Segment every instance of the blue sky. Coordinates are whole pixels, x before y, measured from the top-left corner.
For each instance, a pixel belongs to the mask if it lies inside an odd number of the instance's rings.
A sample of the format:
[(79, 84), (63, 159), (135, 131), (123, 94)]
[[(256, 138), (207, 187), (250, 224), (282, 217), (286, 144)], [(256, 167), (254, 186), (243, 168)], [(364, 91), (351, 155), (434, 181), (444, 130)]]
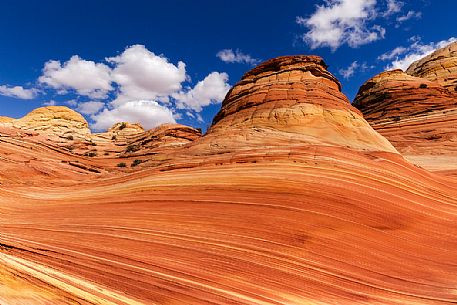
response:
[(409, 62), (453, 40), (457, 35), (455, 16), (457, 1), (450, 0), (430, 1), (383, 0), (273, 1), (260, 0), (240, 1), (135, 1), (51, 1), (0, 1), (0, 116), (21, 117), (36, 107), (51, 104), (68, 106), (83, 112), (94, 130), (104, 130), (116, 120), (139, 121), (148, 128), (169, 120), (206, 129), (215, 114), (226, 91), (240, 79), (241, 75), (259, 62), (279, 55), (314, 54), (322, 56), (343, 85), (343, 92), (352, 100), (361, 84), (379, 72), (392, 67), (406, 67)]

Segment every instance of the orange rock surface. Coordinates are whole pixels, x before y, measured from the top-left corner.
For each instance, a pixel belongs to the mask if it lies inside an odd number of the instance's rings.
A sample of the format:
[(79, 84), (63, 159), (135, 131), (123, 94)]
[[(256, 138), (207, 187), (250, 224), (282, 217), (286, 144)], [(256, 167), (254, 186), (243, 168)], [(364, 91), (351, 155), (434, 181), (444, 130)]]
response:
[(226, 97), (219, 112), (214, 119), (214, 124), (200, 141), (206, 144), (210, 142), (212, 151), (237, 148), (242, 149), (248, 146), (254, 146), (258, 148), (269, 146), (279, 146), (283, 143), (290, 146), (307, 144), (322, 145), (335, 145), (349, 147), (358, 150), (374, 150), (396, 152), (387, 140), (374, 131), (364, 119), (359, 111), (350, 105), (348, 100), (341, 91), (341, 86), (338, 80), (326, 70), (326, 66), (322, 58), (315, 56), (284, 56), (267, 61), (245, 74), (239, 83), (233, 87)]
[[(457, 180), (429, 172), (406, 161), (388, 141), (371, 127), (341, 93), (339, 83), (326, 69), (321, 58), (313, 56), (296, 56), (273, 59), (248, 72), (229, 93), (207, 134), (200, 136), (197, 130), (179, 125), (169, 125), (145, 132), (138, 130), (122, 138), (122, 150), (90, 157), (68, 151), (59, 143), (44, 144), (37, 139), (45, 134), (32, 135), (13, 127), (3, 126), (0, 132), (0, 268), (0, 302), (11, 304), (396, 304), (451, 304), (457, 302)], [(35, 156), (34, 169), (52, 171), (48, 174), (28, 173), (31, 161), (17, 159), (22, 152), (28, 152), (31, 146)], [(97, 148), (115, 146), (117, 139), (110, 139), (109, 133), (90, 136)], [(99, 166), (99, 173), (88, 171), (80, 173), (61, 160), (74, 160), (85, 166)], [(140, 155), (145, 160), (140, 166), (124, 169), (114, 166), (121, 160), (135, 159)], [(125, 152), (127, 145), (136, 145), (133, 151)]]
[(14, 120), (13, 118), (8, 117), (4, 116), (0, 116), (0, 123), (8, 123)]
[(457, 63), (455, 49), (457, 45), (454, 43), (411, 65), (407, 72), (419, 76), (412, 76), (400, 70), (384, 72), (367, 81), (360, 89), (353, 104), (357, 108), (363, 113), (365, 118), (375, 130), (384, 136), (404, 155), (411, 161), (427, 169), (451, 175), (457, 177), (457, 94), (451, 84), (455, 81), (454, 75), (457, 70)]

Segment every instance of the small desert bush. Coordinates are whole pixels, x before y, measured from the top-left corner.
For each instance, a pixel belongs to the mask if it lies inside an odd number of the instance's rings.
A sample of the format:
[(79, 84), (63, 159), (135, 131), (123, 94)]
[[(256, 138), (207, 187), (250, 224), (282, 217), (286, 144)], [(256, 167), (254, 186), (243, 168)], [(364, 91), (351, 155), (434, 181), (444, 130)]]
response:
[(126, 153), (129, 153), (134, 152), (139, 150), (139, 148), (137, 146), (133, 145), (128, 145), (126, 149)]
[(126, 128), (127, 126), (128, 125), (124, 122), (123, 121), (119, 127), (119, 130), (122, 130)]
[(85, 156), (91, 157), (93, 157), (97, 156), (97, 152), (91, 151), (92, 152), (87, 152), (86, 151)]
[(126, 167), (126, 163), (122, 162), (120, 163), (119, 164), (118, 162), (117, 167), (123, 168), (124, 167)]
[(140, 160), (137, 159), (133, 161), (131, 165), (131, 167), (133, 167), (137, 166), (143, 162), (144, 161)]
[(420, 84), (419, 88), (424, 89), (428, 87), (427, 84), (421, 83), (423, 84)]

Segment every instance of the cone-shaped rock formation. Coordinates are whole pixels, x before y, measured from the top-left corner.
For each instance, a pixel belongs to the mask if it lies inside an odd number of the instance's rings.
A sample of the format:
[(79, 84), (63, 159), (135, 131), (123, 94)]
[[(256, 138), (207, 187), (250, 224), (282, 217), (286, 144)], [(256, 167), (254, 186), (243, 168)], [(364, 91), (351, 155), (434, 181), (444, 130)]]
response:
[(217, 149), (233, 149), (240, 146), (245, 147), (262, 145), (280, 146), (284, 143), (298, 145), (306, 144), (343, 146), (361, 150), (387, 151), (396, 152), (390, 143), (371, 128), (359, 111), (351, 106), (348, 100), (341, 91), (341, 86), (338, 80), (329, 72), (322, 58), (315, 56), (285, 56), (272, 59), (261, 64), (244, 75), (241, 80), (230, 90), (222, 104), (222, 108), (215, 118), (203, 142), (209, 142)]

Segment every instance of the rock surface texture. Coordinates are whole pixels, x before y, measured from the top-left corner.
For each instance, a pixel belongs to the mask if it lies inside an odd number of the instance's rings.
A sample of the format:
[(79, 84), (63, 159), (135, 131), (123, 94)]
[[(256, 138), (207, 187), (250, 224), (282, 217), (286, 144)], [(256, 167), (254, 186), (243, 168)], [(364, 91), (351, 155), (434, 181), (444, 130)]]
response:
[[(340, 91), (340, 84), (327, 70), (321, 58), (314, 56), (288, 56), (267, 61), (246, 74), (229, 93), (207, 134), (201, 136), (199, 131), (182, 125), (165, 125), (146, 132), (132, 126), (129, 132), (121, 136), (120, 125), (103, 134), (91, 134), (84, 140), (42, 142), (47, 132), (34, 134), (5, 124), (0, 125), (0, 304), (247, 304), (251, 305), (308, 304), (454, 304), (457, 300), (457, 180), (417, 167), (405, 160), (391, 144), (368, 124)], [(98, 153), (92, 157), (84, 156), (83, 144)], [(80, 145), (81, 153), (64, 148), (70, 145)], [(127, 164), (126, 168), (115, 166), (122, 161)], [(133, 167), (129, 163), (136, 160), (141, 162)]]
[(36, 109), (25, 116), (19, 119), (12, 121), (14, 127), (24, 130), (40, 132), (44, 132), (51, 136), (59, 136), (63, 137), (70, 136), (81, 138), (85, 138), (90, 132), (87, 121), (82, 116), (82, 115), (66, 107), (60, 106), (49, 106)]
[(238, 145), (245, 147), (248, 142), (256, 146), (263, 145), (270, 145), (277, 146), (282, 142), (292, 145), (301, 145), (305, 143), (319, 145), (338, 145), (350, 147), (359, 150), (370, 150), (395, 151), (391, 144), (372, 129), (358, 110), (351, 106), (347, 98), (341, 92), (341, 86), (339, 82), (327, 69), (323, 59), (317, 56), (285, 56), (272, 59), (263, 63), (244, 75), (239, 83), (234, 86), (228, 94), (207, 135), (202, 141), (210, 141), (215, 146), (229, 148)]
[(413, 162), (430, 170), (438, 171), (452, 175), (457, 175), (457, 93), (454, 89), (457, 72), (457, 43), (454, 43), (414, 63), (408, 68), (406, 73), (400, 70), (384, 72), (367, 81), (360, 89), (353, 104), (357, 108), (363, 113), (365, 118), (377, 131), (388, 139), (396, 148), (400, 152)]
[(425, 57), (420, 60), (415, 62), (405, 72), (413, 76), (424, 78), (431, 81), (437, 82), (451, 91), (457, 92), (457, 42), (454, 42), (443, 48), (439, 49), (430, 55)]

